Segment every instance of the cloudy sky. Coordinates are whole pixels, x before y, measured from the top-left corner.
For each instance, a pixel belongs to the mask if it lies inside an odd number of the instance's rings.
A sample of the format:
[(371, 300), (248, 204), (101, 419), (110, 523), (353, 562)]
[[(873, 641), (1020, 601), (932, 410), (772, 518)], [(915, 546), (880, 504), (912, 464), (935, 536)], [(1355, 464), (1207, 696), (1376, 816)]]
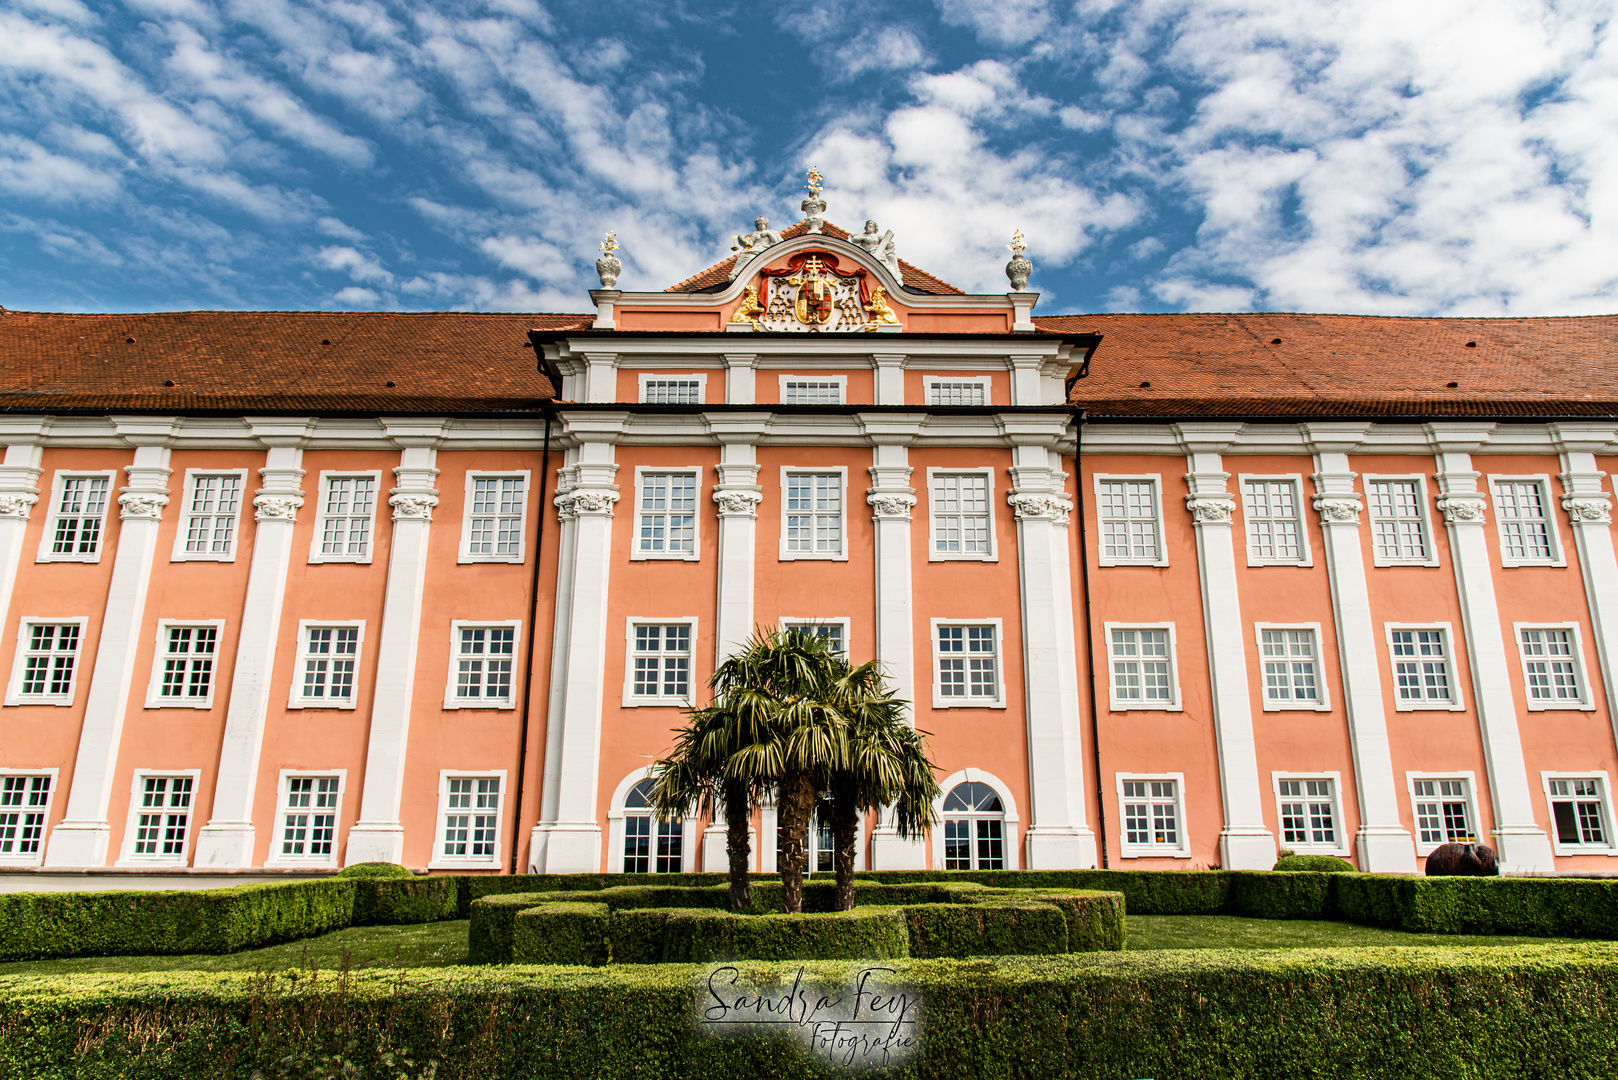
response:
[(39, 310), (254, 308), (581, 310), (601, 233), (613, 228), (623, 241), (623, 287), (659, 289), (728, 254), (729, 236), (763, 213), (778, 226), (797, 219), (805, 168), (823, 170), (830, 220), (856, 228), (868, 215), (896, 233), (899, 255), (969, 290), (1001, 290), (1012, 229), (1028, 234), (1043, 311), (1268, 309), (1393, 314), (1541, 315), (1618, 312), (1618, 45), (1611, 0), (1154, 0), (792, 0), (739, 4), (676, 0), (418, 2), (414, 0), (0, 0), (0, 306)]

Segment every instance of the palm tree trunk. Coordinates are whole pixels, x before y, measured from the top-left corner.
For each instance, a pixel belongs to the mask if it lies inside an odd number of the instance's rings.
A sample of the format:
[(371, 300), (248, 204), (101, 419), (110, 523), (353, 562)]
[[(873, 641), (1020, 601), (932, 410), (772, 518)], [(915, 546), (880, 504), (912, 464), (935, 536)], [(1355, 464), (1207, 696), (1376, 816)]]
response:
[(805, 838), (818, 793), (814, 773), (806, 771), (790, 776), (782, 782), (778, 795), (779, 847), (779, 867), (783, 888), (783, 906), (786, 913), (802, 913), (802, 885), (806, 867)]
[(724, 782), (723, 795), (727, 828), (727, 845), (730, 903), (732, 911), (742, 911), (750, 907), (750, 878), (751, 847), (749, 832), (751, 805), (746, 782), (728, 780)]
[(857, 850), (859, 811), (852, 786), (843, 783), (834, 791), (832, 815), (832, 828), (835, 846), (834, 865), (837, 891), (835, 905), (837, 911), (851, 911), (854, 905), (853, 887)]

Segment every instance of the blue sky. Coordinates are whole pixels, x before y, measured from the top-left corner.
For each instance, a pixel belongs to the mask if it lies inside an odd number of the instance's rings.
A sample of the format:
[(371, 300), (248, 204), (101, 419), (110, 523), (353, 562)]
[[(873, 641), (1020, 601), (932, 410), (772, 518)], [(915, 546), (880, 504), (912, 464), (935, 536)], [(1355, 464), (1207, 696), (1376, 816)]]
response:
[(737, 4), (600, 0), (592, 3), (237, 0), (0, 0), (0, 305), (15, 309), (115, 311), (206, 308), (582, 310), (601, 233), (617, 230), (626, 267), (620, 287), (660, 289), (728, 254), (729, 236), (763, 213), (778, 226), (797, 219), (806, 167), (825, 173), (829, 219), (854, 228), (870, 216), (895, 232), (900, 256), (969, 290), (1001, 290), (1012, 229), (1027, 233), (1043, 311), (1293, 310), (1393, 314), (1544, 315), (1618, 312), (1618, 50), (1610, 0), (1137, 0), (810, 1)]

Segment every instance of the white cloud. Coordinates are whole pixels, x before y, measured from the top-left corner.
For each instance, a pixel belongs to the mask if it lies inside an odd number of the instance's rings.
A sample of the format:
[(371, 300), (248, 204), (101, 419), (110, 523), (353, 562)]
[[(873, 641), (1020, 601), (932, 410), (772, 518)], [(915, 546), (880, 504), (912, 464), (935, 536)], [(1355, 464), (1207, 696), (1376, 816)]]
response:
[(971, 28), (982, 38), (999, 45), (1022, 45), (1037, 37), (1050, 25), (1052, 17), (1046, 0), (938, 0), (941, 13), (946, 22)]
[(379, 294), (371, 289), (355, 286), (350, 286), (342, 289), (333, 294), (332, 298), (336, 303), (348, 306), (375, 306), (381, 298)]
[(395, 277), (374, 258), (348, 246), (328, 246), (317, 252), (314, 257), (316, 262), (327, 269), (346, 273), (353, 280), (359, 282), (373, 282), (390, 283)]
[(0, 188), (13, 194), (55, 202), (78, 200), (106, 200), (120, 189), (117, 176), (72, 158), (54, 154), (31, 140), (0, 133)]

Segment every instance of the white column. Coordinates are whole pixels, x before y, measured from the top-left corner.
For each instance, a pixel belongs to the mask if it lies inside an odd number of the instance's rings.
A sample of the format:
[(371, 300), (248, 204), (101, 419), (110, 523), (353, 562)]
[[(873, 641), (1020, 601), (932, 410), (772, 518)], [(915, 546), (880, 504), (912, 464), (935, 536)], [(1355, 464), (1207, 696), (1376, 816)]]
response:
[(902, 354), (873, 354), (872, 359), (874, 371), (874, 403), (880, 405), (905, 405), (905, 372), (906, 356)]
[(38, 480), (40, 476), (44, 441), (52, 423), (49, 417), (0, 417), (0, 443), (5, 446), (4, 460), (0, 467), (0, 621), (7, 617), (20, 563), (31, 509), (39, 500)]
[(1189, 494), (1186, 500), (1195, 528), (1224, 822), (1220, 837), (1221, 865), (1228, 870), (1271, 869), (1278, 855), (1274, 837), (1264, 824), (1262, 787), (1258, 771), (1247, 663), (1247, 631), (1242, 622), (1232, 532), (1235, 499), (1226, 488), (1229, 474), (1222, 469), (1221, 451), (1241, 432), (1241, 424), (1182, 424), (1174, 428), (1187, 453)]
[(1462, 614), (1463, 630), (1471, 667), (1474, 698), (1489, 776), (1495, 819), (1494, 836), (1501, 870), (1554, 870), (1554, 858), (1548, 836), (1535, 822), (1532, 792), (1523, 755), (1515, 699), (1509, 675), (1516, 662), (1507, 652), (1494, 585), (1492, 563), (1484, 534), (1487, 500), (1478, 487), (1479, 473), (1471, 469), (1471, 452), (1487, 441), (1492, 424), (1445, 424), (1427, 424), (1437, 463), (1438, 508), (1444, 512)]
[(45, 860), (47, 867), (90, 867), (106, 865), (110, 839), (108, 810), (140, 639), (162, 510), (169, 500), (167, 485), (171, 442), (180, 422), (171, 418), (120, 417), (113, 420), (118, 434), (135, 446), (133, 463), (125, 468), (129, 482), (119, 497), (121, 525), (64, 820), (52, 832)]
[(297, 511), (303, 505), (301, 457), (303, 444), (314, 429), (314, 421), (304, 418), (249, 420), (253, 435), (267, 447), (265, 466), (259, 470), (263, 486), (256, 493), (253, 551), (243, 606), (211, 816), (198, 835), (194, 863), (198, 867), (247, 867), (254, 864), (255, 830), (252, 818), (261, 751), (269, 713), (270, 680), (273, 674)]
[(1069, 525), (1072, 504), (1056, 446), (1068, 434), (1068, 416), (1023, 418), (1003, 417), (1001, 423), (1015, 447), (1008, 500), (1016, 518), (1026, 720), (1030, 785), (1029, 825), (1026, 832), (1027, 869), (1094, 868), (1097, 864), (1097, 841), (1087, 822), (1087, 797), (1081, 735)]
[(609, 403), (618, 401), (617, 382), (617, 369), (618, 355), (614, 353), (589, 353), (584, 356), (586, 366), (583, 378), (584, 382), (584, 400), (593, 403)]
[(756, 444), (768, 427), (768, 415), (710, 414), (704, 417), (711, 432), (720, 440), (721, 456), (712, 497), (718, 509), (718, 553), (716, 615), (716, 663), (722, 662), (740, 649), (754, 632), (754, 583), (757, 509), (762, 500), (762, 490), (757, 481), (759, 469), (756, 459)]
[(725, 403), (734, 405), (741, 404), (753, 404), (756, 400), (755, 382), (757, 356), (750, 354), (724, 354), (723, 359), (726, 371), (726, 388)]
[(1307, 425), (1306, 434), (1314, 451), (1314, 508), (1320, 516), (1338, 647), (1345, 713), (1351, 745), (1360, 822), (1355, 851), (1361, 871), (1380, 873), (1417, 873), (1417, 865), (1412, 835), (1402, 824), (1399, 809), (1402, 799), (1393, 769), (1386, 719), (1383, 676), (1379, 663), (1382, 647), (1377, 637), (1371, 611), (1359, 526), (1362, 504), (1346, 452), (1357, 445), (1369, 425)]
[(1595, 453), (1608, 447), (1618, 436), (1618, 429), (1610, 425), (1565, 424), (1551, 426), (1560, 453), (1564, 494), (1561, 507), (1567, 512), (1589, 607), (1594, 644), (1606, 692), (1609, 717), (1618, 735), (1618, 656), (1613, 655), (1618, 649), (1618, 566), (1611, 532), (1612, 498), (1602, 485), (1605, 474), (1597, 468)]
[[(541, 872), (545, 864), (545, 849), (549, 834), (547, 824), (556, 822), (561, 783), (562, 729), (560, 722), (566, 698), (565, 673), (568, 669), (570, 646), (567, 631), (571, 624), (573, 599), (573, 568), (577, 550), (578, 519), (570, 510), (571, 503), (565, 498), (572, 492), (578, 457), (577, 447), (565, 433), (559, 433), (554, 441), (563, 447), (563, 464), (557, 471), (554, 504), (556, 511), (557, 574), (553, 615), (552, 652), (546, 709), (546, 742), (541, 784), (540, 814), (530, 833), (529, 872)], [(550, 512), (552, 507), (541, 507), (540, 512)]]
[(374, 861), (399, 863), (403, 859), (404, 831), (399, 819), (433, 508), (438, 504), (436, 456), (447, 423), (442, 420), (405, 421), (385, 418), (382, 422), (389, 438), (401, 449), (401, 464), (394, 469), (396, 485), (390, 493), (393, 521), (387, 581), (378, 643), (363, 792), (359, 818), (350, 830), (345, 850), (345, 865)]
[[(919, 432), (925, 416), (910, 414), (861, 414), (858, 419), (873, 445), (872, 485), (866, 494), (875, 525), (875, 656), (896, 696), (914, 703), (917, 693), (913, 633), (911, 516), (918, 499), (909, 481), (913, 470), (908, 463), (908, 444)], [(889, 812), (884, 810), (872, 835), (870, 857), (872, 869), (925, 869), (925, 841), (898, 837)], [(884, 369), (878, 369), (879, 384)], [(895, 369), (902, 379), (902, 367)]]
[(553, 699), (548, 724), (547, 790), (542, 794), (543, 818), (535, 830), (535, 861), (545, 873), (599, 872), (602, 864), (602, 838), (597, 816), (602, 712), (607, 693), (618, 694), (619, 678), (612, 679), (610, 691), (605, 669), (606, 635), (623, 627), (609, 627), (607, 616), (613, 506), (619, 499), (614, 451), (628, 415), (621, 413), (564, 413), (559, 419), (564, 435), (576, 442), (576, 452), (563, 491), (554, 499), (561, 518), (571, 520), (569, 560), (558, 568), (568, 599), (557, 611), (556, 636), (568, 640), (566, 651), (555, 656), (564, 665), (552, 671)]

